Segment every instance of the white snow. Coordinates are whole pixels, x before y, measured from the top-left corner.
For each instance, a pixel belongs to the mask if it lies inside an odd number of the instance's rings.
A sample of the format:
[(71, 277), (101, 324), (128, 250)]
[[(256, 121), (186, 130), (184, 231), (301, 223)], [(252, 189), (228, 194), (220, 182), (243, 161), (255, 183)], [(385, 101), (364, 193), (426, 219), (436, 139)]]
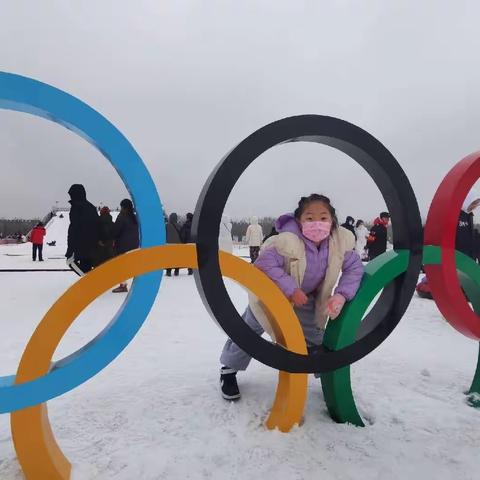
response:
[[(312, 377), (304, 425), (287, 434), (266, 430), (262, 425), (274, 395), (277, 372), (254, 361), (246, 373), (238, 375), (243, 398), (233, 405), (221, 399), (218, 388), (218, 359), (225, 336), (208, 316), (196, 290), (194, 280), (183, 271), (179, 278), (164, 278), (156, 303), (143, 328), (119, 358), (89, 382), (48, 403), (51, 421), (60, 445), (74, 465), (73, 479), (258, 479), (267, 477), (282, 480), (320, 479), (478, 479), (480, 439), (480, 411), (467, 406), (464, 393), (472, 381), (479, 345), (453, 330), (443, 319), (432, 301), (415, 298), (400, 325), (383, 345), (352, 367), (353, 386), (359, 406), (370, 423), (364, 428), (336, 424), (329, 418), (323, 401), (320, 383)], [(14, 373), (25, 344), (44, 313), (55, 300), (77, 278), (69, 272), (34, 272), (30, 273), (0, 273), (1, 343), (0, 375)], [(59, 358), (82, 346), (106, 325), (125, 297), (108, 293), (100, 298), (74, 323), (55, 355)], [(0, 417), (0, 479), (22, 479), (11, 439), (8, 414)], [(244, 309), (247, 296), (240, 286), (228, 281), (228, 287), (237, 308)], [(23, 263), (22, 257), (6, 257), (0, 254), (0, 269), (17, 262)], [(26, 247), (7, 247), (13, 252)]]

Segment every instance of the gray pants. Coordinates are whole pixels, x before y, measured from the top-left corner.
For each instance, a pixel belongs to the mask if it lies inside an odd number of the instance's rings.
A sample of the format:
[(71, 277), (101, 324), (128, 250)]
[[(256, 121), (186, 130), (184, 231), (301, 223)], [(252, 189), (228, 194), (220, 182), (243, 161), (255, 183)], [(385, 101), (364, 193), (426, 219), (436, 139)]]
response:
[[(307, 304), (301, 307), (294, 307), (295, 312), (300, 321), (303, 332), (308, 346), (317, 346), (322, 344), (324, 331), (317, 326), (314, 320), (315, 302), (313, 296), (309, 296), (309, 300)], [(241, 349), (230, 339), (228, 339), (222, 351), (220, 359), (221, 364), (235, 370), (240, 371), (246, 370), (252, 357)], [(260, 335), (265, 331), (257, 320), (248, 306), (242, 317), (249, 327), (256, 333)]]

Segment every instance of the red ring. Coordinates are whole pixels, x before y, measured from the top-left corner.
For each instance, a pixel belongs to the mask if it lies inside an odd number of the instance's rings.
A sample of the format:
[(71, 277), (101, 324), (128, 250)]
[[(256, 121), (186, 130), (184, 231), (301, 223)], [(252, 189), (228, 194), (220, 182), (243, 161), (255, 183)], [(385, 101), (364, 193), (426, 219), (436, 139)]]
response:
[(474, 184), (480, 177), (480, 152), (475, 152), (466, 157), (453, 167), (443, 180), (436, 193), (429, 210), (425, 227), (424, 244), (438, 246), (441, 250), (441, 263), (437, 265), (424, 265), (432, 295), (445, 319), (457, 330), (468, 337), (480, 341), (480, 317), (475, 314), (468, 304), (461, 288), (457, 273), (455, 259), (455, 248), (456, 232), (462, 204)]

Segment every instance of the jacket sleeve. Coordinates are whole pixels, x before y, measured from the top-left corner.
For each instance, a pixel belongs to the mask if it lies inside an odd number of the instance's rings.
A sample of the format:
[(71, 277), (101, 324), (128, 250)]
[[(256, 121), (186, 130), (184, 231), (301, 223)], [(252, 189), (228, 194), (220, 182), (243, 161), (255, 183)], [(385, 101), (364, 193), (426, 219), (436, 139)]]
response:
[(275, 248), (269, 248), (261, 252), (255, 263), (255, 266), (265, 273), (270, 279), (274, 281), (279, 288), (280, 288), (287, 298), (291, 297), (293, 293), (298, 287), (294, 279), (286, 273), (284, 268), (285, 260), (283, 256), (279, 254)]
[(334, 292), (343, 296), (348, 301), (352, 300), (355, 296), (362, 280), (364, 269), (362, 262), (358, 254), (354, 251), (349, 251), (345, 253), (342, 269), (342, 273), (337, 287)]

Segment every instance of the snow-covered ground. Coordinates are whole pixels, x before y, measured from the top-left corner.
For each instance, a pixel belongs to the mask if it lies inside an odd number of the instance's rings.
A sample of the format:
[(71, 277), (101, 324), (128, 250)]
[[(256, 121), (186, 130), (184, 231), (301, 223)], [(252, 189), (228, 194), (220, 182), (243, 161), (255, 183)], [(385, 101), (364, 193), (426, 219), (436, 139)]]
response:
[[(164, 278), (157, 301), (143, 328), (122, 355), (98, 375), (73, 391), (49, 402), (51, 422), (60, 445), (74, 465), (74, 479), (258, 479), (267, 477), (282, 480), (319, 479), (478, 479), (480, 440), (480, 411), (467, 406), (463, 392), (470, 384), (476, 363), (478, 345), (455, 331), (444, 321), (432, 301), (415, 298), (400, 325), (386, 342), (352, 368), (353, 386), (359, 406), (371, 422), (365, 429), (336, 424), (329, 418), (323, 401), (320, 383), (312, 377), (304, 425), (287, 434), (265, 430), (262, 424), (274, 396), (277, 372), (254, 361), (246, 374), (238, 374), (243, 396), (239, 402), (230, 404), (220, 398), (218, 386), (218, 358), (225, 336), (207, 315), (193, 282), (184, 270), (179, 278)], [(77, 278), (69, 272), (34, 272), (30, 273), (0, 273), (1, 339), (0, 375), (14, 373), (24, 347), (35, 326), (52, 303)], [(103, 328), (120, 306), (124, 297), (108, 293), (97, 300), (71, 327), (55, 356), (60, 358), (83, 345)], [(11, 440), (8, 414), (0, 417), (0, 479), (5, 480), (22, 478)], [(246, 294), (239, 285), (229, 281), (228, 287), (235, 304), (242, 310), (246, 304)], [(0, 254), (0, 268), (23, 262), (22, 257), (8, 257)], [(6, 247), (12, 252), (26, 247)], [(58, 260), (47, 259), (45, 266)]]

